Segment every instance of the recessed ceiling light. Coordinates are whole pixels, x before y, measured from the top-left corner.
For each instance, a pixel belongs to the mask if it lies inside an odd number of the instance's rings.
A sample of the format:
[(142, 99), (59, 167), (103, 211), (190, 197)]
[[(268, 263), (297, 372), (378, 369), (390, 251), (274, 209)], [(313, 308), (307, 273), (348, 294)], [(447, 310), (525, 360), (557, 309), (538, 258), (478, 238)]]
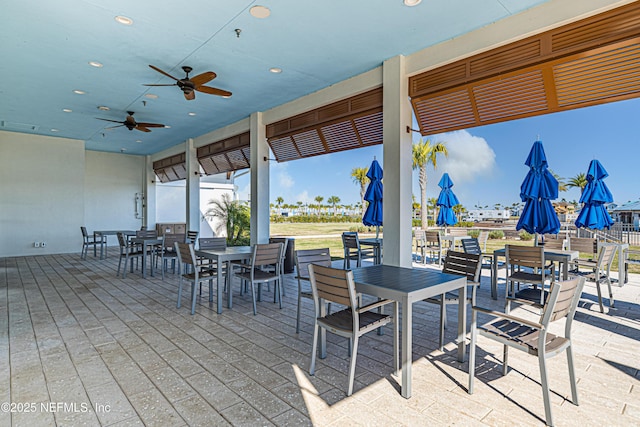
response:
[(268, 70), (272, 73), (273, 73), (277, 74), (282, 72), (282, 69), (278, 67), (273, 67)]
[(189, 112), (188, 115), (191, 116), (196, 116), (196, 113), (194, 112)]
[(128, 150), (126, 148), (122, 148), (119, 150), (123, 153)]
[(423, 0), (404, 0), (404, 4), (407, 6), (412, 7), (418, 5)]
[(258, 18), (263, 19), (269, 17), (271, 12), (269, 8), (259, 5), (255, 5), (257, 6), (253, 6), (250, 10), (250, 14), (255, 17)]
[(73, 90), (74, 93), (76, 94), (83, 95), (87, 93), (85, 91), (76, 89), (77, 90)]
[(169, 125), (165, 125), (164, 128), (171, 128), (171, 126)]
[(231, 95), (226, 95), (222, 96), (222, 98), (227, 99), (231, 98)]
[(52, 132), (59, 132), (59, 129), (53, 128), (49, 130)]
[(150, 93), (143, 95), (147, 98), (152, 99), (157, 99), (158, 97), (158, 95)]
[(95, 61), (89, 61), (89, 63), (87, 63), (93, 67), (100, 68), (104, 67), (103, 66), (103, 64), (99, 62)]
[(109, 111), (110, 109), (109, 107), (105, 106), (98, 106), (97, 108), (102, 111)]
[(125, 25), (131, 25), (133, 24), (133, 20), (132, 19), (125, 16), (123, 16), (119, 15), (114, 18), (117, 22), (122, 24)]
[(137, 140), (134, 142), (141, 143), (142, 143), (142, 140)]
[(71, 113), (72, 111), (72, 109), (65, 108), (61, 111), (68, 113)]

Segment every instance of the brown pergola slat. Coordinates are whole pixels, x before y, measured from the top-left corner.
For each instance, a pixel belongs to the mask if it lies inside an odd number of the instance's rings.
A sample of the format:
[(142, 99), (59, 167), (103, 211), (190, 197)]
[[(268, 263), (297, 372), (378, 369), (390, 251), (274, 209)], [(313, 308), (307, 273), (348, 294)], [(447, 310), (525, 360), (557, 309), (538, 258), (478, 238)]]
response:
[(426, 135), (572, 109), (632, 98), (640, 96), (640, 1), (570, 24), (410, 77), (409, 88), (412, 105), (422, 134)]

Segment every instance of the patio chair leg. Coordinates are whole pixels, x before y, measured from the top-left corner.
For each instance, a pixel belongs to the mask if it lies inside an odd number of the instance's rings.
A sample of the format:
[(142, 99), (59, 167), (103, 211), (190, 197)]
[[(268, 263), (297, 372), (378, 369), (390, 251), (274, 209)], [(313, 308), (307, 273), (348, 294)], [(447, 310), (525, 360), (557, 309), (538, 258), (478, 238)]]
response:
[(470, 330), (471, 328), (471, 337), (469, 351), (469, 373), (468, 394), (474, 394), (474, 388), (475, 366), (477, 332), (477, 313), (472, 309), (472, 316)]
[(251, 285), (252, 299), (253, 307), (253, 311), (254, 315), (257, 315), (256, 298), (256, 292), (254, 283), (252, 281)]
[(349, 375), (349, 386), (347, 396), (352, 396), (354, 381), (356, 362), (358, 343), (358, 337), (354, 335), (353, 339), (353, 343), (352, 347), (350, 364)]
[(195, 313), (195, 309), (197, 296), (196, 291), (196, 282), (194, 281), (192, 285), (191, 292), (192, 299), (191, 306), (191, 315), (194, 315)]
[(181, 300), (183, 285), (183, 278), (181, 277), (179, 282), (178, 295), (177, 302), (177, 306), (175, 307), (180, 308), (181, 306)]
[(314, 375), (315, 373), (315, 369), (316, 357), (318, 341), (319, 326), (316, 321), (314, 325), (313, 343), (312, 346), (312, 355), (311, 362), (309, 370), (310, 375)]
[(601, 313), (604, 313), (604, 308), (602, 298), (601, 290), (600, 285), (600, 281), (596, 279), (596, 283), (595, 283), (597, 291), (598, 296), (598, 300)]
[(441, 328), (440, 326), (439, 343), (439, 351), (443, 351), (444, 334), (444, 330), (446, 326), (446, 311), (445, 294), (441, 294), (440, 309), (440, 322)]
[(541, 382), (545, 412), (546, 425), (552, 426), (553, 422), (551, 408), (550, 393), (546, 369), (546, 361), (544, 355), (538, 355), (539, 360), (540, 370)]
[(567, 357), (571, 389), (572, 397), (572, 403), (577, 406), (579, 405), (575, 373), (573, 361), (572, 346), (570, 345), (567, 349)]
[(614, 306), (614, 300), (612, 292), (612, 287), (611, 282), (609, 278), (607, 278), (607, 283), (609, 292), (610, 308), (613, 308)]
[(506, 375), (508, 370), (508, 348), (510, 348), (506, 345), (504, 345), (503, 354), (503, 375)]

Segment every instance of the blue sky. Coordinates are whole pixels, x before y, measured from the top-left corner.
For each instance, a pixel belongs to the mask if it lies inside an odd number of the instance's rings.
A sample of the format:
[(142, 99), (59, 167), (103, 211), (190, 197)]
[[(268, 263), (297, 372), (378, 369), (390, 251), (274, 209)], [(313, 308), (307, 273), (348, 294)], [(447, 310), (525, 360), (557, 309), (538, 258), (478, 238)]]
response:
[[(543, 143), (550, 169), (562, 177), (567, 178), (586, 172), (590, 161), (597, 157), (610, 175), (605, 181), (618, 204), (640, 198), (638, 176), (640, 147), (638, 147), (640, 98), (560, 113), (546, 115), (431, 136), (430, 140), (446, 142), (449, 152), (449, 158), (439, 157), (437, 170), (427, 168), (428, 182), (427, 197), (437, 197), (439, 190), (437, 183), (444, 172), (448, 172), (455, 185), (453, 189), (462, 204), (470, 210), (476, 205), (512, 204), (519, 201), (519, 187), (528, 170), (524, 163), (533, 143), (538, 137)], [(271, 162), (271, 179), (270, 198), (272, 202), (280, 195), (286, 203), (311, 202), (317, 196), (325, 197), (338, 196), (343, 204), (354, 204), (359, 201), (359, 187), (351, 180), (350, 173), (354, 167), (368, 167), (375, 156), (384, 169), (382, 145), (281, 163)], [(249, 185), (248, 174), (236, 180), (242, 199), (247, 197)], [(573, 189), (559, 194), (559, 199), (579, 200), (579, 190)], [(420, 197), (416, 171), (414, 171), (413, 192), (418, 202)], [(420, 135), (415, 133), (414, 140), (419, 140)]]

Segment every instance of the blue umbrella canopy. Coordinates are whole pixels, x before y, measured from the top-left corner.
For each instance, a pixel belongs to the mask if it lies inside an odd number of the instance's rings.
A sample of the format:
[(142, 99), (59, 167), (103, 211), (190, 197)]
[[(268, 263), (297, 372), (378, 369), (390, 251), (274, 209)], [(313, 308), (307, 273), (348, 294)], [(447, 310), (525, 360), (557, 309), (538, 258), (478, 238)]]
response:
[(451, 189), (454, 185), (448, 174), (449, 173), (444, 173), (438, 185), (441, 187), (441, 191), (437, 200), (437, 206), (440, 206), (439, 212), (437, 217), (436, 224), (440, 226), (445, 225), (455, 225), (458, 221), (452, 208), (459, 203), (458, 199)]
[(383, 225), (383, 184), (382, 186), (383, 171), (377, 160), (374, 159), (366, 175), (371, 180), (364, 195), (364, 199), (369, 202), (363, 218), (363, 224), (367, 226), (379, 226)]
[(525, 163), (530, 169), (521, 186), (520, 196), (525, 205), (521, 216), (516, 227), (517, 230), (523, 229), (532, 234), (557, 234), (560, 228), (560, 222), (550, 200), (558, 198), (558, 182), (549, 170), (545, 153), (541, 141), (535, 141), (527, 159)]
[(575, 222), (577, 228), (583, 227), (593, 229), (600, 229), (609, 228), (614, 222), (603, 204), (613, 202), (613, 196), (602, 179), (608, 176), (607, 172), (598, 160), (594, 159), (590, 163), (587, 173), (587, 184), (580, 198), (579, 202), (584, 204)]

